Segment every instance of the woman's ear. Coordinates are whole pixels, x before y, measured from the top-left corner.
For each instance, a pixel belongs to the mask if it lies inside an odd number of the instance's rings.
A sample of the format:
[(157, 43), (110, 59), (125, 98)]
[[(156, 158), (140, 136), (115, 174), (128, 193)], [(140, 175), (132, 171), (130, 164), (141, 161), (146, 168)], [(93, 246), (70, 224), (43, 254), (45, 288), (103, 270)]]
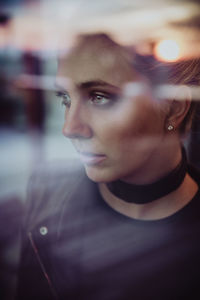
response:
[(169, 111), (166, 117), (166, 124), (165, 122), (166, 129), (171, 130), (173, 129), (176, 130), (181, 126), (181, 124), (185, 118), (190, 108), (191, 102), (191, 94), (189, 88), (186, 86), (179, 86), (181, 87), (177, 87), (175, 95), (173, 100), (167, 100), (170, 101), (169, 106)]

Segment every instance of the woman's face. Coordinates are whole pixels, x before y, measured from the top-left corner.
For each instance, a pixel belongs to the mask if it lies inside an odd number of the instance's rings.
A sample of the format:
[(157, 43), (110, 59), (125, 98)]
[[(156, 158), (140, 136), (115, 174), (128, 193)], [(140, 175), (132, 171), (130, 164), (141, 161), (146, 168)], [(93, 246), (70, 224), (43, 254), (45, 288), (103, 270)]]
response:
[[(153, 173), (157, 163), (159, 169), (162, 164), (160, 156), (160, 152), (165, 134), (164, 125), (164, 116), (161, 112), (160, 104), (153, 97), (150, 89), (142, 76), (133, 70), (122, 57), (115, 53), (112, 56), (110, 52), (102, 54), (101, 50), (91, 51), (88, 47), (88, 51), (80, 51), (79, 55), (75, 54), (71, 54), (61, 59), (58, 71), (58, 76), (67, 79), (65, 84), (61, 84), (58, 79), (59, 94), (65, 107), (65, 120), (63, 128), (63, 133), (66, 137), (70, 138), (75, 148), (79, 152), (89, 178), (97, 182), (106, 182), (118, 179), (136, 183), (148, 180), (149, 174)], [(132, 96), (127, 85), (131, 81), (135, 86)]]

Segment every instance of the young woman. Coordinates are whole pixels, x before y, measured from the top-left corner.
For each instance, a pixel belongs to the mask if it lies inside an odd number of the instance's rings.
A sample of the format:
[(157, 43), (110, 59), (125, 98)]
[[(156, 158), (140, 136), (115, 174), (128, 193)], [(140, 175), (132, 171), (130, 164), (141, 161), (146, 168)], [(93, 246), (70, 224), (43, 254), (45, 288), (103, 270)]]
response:
[[(62, 133), (70, 139), (79, 153), (85, 169), (76, 165), (69, 164), (57, 172), (51, 168), (39, 172), (33, 176), (30, 185), (22, 260), (20, 271), (18, 295), (18, 299), (85, 299), (89, 300), (154, 299), (197, 299), (200, 295), (198, 284), (200, 274), (199, 241), (200, 228), (199, 179), (198, 173), (188, 165), (185, 151), (182, 144), (183, 137), (190, 127), (194, 109), (188, 85), (198, 85), (200, 78), (200, 60), (163, 66), (151, 58), (144, 58), (112, 41), (108, 36), (100, 35), (82, 36), (73, 49), (60, 59), (58, 68), (57, 93), (65, 107), (65, 120)], [(176, 88), (170, 98), (159, 93), (161, 84), (176, 83)]]

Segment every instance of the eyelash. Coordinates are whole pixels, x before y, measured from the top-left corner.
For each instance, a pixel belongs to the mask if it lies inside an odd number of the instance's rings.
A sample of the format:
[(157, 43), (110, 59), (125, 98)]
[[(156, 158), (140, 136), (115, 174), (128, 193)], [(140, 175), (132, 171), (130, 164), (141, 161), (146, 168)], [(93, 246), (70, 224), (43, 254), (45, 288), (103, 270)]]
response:
[(56, 91), (56, 95), (57, 97), (62, 99), (62, 100), (61, 104), (67, 107), (70, 107), (71, 103), (71, 99), (69, 95), (67, 93), (63, 92), (59, 92), (61, 91), (57, 92)]
[[(116, 101), (117, 97), (115, 94), (106, 93), (102, 92), (98, 92), (92, 91), (93, 92), (89, 92), (88, 99), (91, 103), (92, 104), (98, 106), (106, 106), (112, 104), (113, 101)], [(62, 92), (60, 92), (60, 91), (56, 93), (56, 96), (62, 99), (62, 105), (67, 106), (65, 107), (70, 107), (71, 103), (71, 99), (68, 93)], [(103, 100), (104, 98), (104, 102)]]
[(108, 93), (98, 92), (91, 92), (89, 96), (90, 100), (92, 103), (93, 104), (99, 106), (105, 106), (111, 104), (115, 99), (116, 101), (116, 95)]

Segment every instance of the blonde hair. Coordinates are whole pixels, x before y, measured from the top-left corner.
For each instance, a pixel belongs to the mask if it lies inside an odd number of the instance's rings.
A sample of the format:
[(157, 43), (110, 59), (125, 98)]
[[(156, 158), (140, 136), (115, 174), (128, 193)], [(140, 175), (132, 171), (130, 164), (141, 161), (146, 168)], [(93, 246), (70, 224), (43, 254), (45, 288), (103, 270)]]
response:
[[(169, 78), (169, 83), (176, 84), (186, 85), (192, 88), (194, 86), (200, 86), (200, 58), (190, 60), (186, 61), (184, 61), (172, 64), (171, 68), (171, 72)], [(179, 129), (180, 133), (185, 133), (192, 126), (192, 122), (195, 121), (198, 116), (196, 113), (197, 112), (198, 100), (200, 100), (200, 96), (199, 95), (199, 99), (192, 100), (189, 111), (188, 112), (181, 124), (180, 128)]]
[[(134, 58), (133, 66), (140, 72), (146, 76), (154, 87), (161, 84), (184, 85), (188, 86), (191, 88), (194, 86), (200, 86), (200, 58), (196, 58), (188, 60), (176, 62), (177, 63), (166, 63), (157, 61), (154, 56), (143, 56), (136, 54)], [(200, 95), (198, 99), (192, 99), (191, 103), (190, 108), (187, 113), (179, 128), (180, 134), (184, 134), (191, 128), (193, 120), (196, 121), (199, 117), (196, 112), (197, 112), (198, 100), (200, 100)]]
[[(118, 62), (121, 58), (127, 65), (134, 67), (132, 68), (147, 77), (152, 85), (153, 88), (158, 85), (167, 83), (177, 85), (200, 86), (200, 58), (193, 59), (186, 61), (181, 61), (174, 63), (165, 63), (157, 61), (154, 56), (144, 56), (137, 53), (132, 47), (128, 47), (122, 46), (116, 42), (106, 34), (102, 33), (95, 34), (84, 34), (79, 36), (73, 52), (74, 56), (76, 56), (76, 54), (80, 55), (80, 48), (83, 56), (87, 54), (88, 56), (88, 47), (91, 49), (90, 56), (93, 52), (96, 56), (97, 50), (101, 49), (102, 56), (106, 56), (107, 53), (113, 54), (113, 55)], [(192, 101), (190, 108), (187, 114), (181, 124), (179, 128), (180, 133), (185, 133), (191, 124), (192, 118), (195, 112), (197, 104), (195, 101)]]

